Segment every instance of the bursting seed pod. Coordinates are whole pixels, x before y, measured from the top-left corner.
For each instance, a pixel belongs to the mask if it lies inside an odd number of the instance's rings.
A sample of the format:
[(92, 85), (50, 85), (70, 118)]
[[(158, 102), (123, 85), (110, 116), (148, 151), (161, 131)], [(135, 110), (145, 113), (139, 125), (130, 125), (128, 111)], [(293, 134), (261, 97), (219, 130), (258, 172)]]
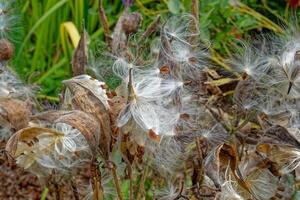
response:
[(92, 78), (87, 75), (80, 75), (69, 80), (65, 80), (63, 83), (67, 86), (64, 96), (64, 106), (69, 109), (77, 109), (92, 115), (95, 117), (100, 125), (101, 135), (99, 139), (100, 145), (102, 152), (107, 159), (111, 151), (110, 150), (112, 133), (109, 112), (110, 107), (108, 102), (109, 100), (106, 94), (106, 90), (104, 88), (104, 83)]
[(74, 111), (55, 120), (51, 128), (31, 127), (25, 128), (20, 130), (10, 138), (6, 146), (6, 149), (11, 156), (15, 159), (18, 165), (42, 178), (50, 175), (54, 172), (61, 175), (74, 173), (77, 169), (90, 162), (92, 157), (92, 150), (96, 151), (98, 143), (97, 138), (99, 134), (99, 126), (93, 117), (81, 111)]

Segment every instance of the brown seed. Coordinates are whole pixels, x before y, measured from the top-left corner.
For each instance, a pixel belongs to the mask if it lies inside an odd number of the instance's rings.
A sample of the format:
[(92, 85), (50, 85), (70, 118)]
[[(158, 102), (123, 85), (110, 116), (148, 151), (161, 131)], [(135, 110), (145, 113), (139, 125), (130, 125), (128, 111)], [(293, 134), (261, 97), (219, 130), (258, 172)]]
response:
[(160, 69), (160, 73), (163, 74), (169, 74), (170, 71), (169, 66), (165, 65), (166, 66), (162, 66)]
[(296, 52), (294, 56), (294, 60), (299, 61), (300, 59), (300, 50), (296, 51)]
[(151, 128), (148, 133), (149, 137), (149, 138), (158, 143), (160, 142), (161, 138), (160, 136), (155, 133)]
[(197, 64), (197, 58), (195, 57), (189, 57), (188, 60), (189, 63), (193, 65), (196, 64)]
[(13, 44), (6, 39), (0, 39), (0, 61), (4, 61), (8, 60), (12, 58), (14, 52), (14, 48)]
[(185, 113), (181, 114), (180, 115), (180, 119), (187, 120), (191, 117), (187, 114)]

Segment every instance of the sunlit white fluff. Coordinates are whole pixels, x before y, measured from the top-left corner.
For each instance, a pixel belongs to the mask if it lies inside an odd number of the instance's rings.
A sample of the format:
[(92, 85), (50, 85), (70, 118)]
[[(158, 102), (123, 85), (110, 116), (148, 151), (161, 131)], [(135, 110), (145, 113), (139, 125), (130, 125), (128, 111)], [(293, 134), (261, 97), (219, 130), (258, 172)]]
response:
[(218, 200), (244, 200), (244, 199), (237, 191), (237, 182), (233, 180), (232, 180), (231, 176), (230, 169), (229, 165), (228, 165), (225, 172), (225, 180), (223, 184), (221, 186), (221, 192), (217, 194), (215, 199)]
[(92, 154), (89, 146), (84, 136), (76, 129), (67, 124), (63, 123), (56, 123), (53, 127), (56, 132), (51, 131), (47, 132), (46, 130), (42, 133), (36, 136), (32, 144), (29, 144), (25, 142), (18, 142), (17, 151), (16, 153), (17, 157), (17, 164), (22, 167), (31, 171), (35, 174), (41, 177), (49, 175), (53, 169), (61, 174), (69, 174), (75, 171), (90, 160)]
[(11, 97), (23, 99), (27, 99), (27, 98), (32, 96), (33, 95), (33, 91), (28, 87), (25, 86), (22, 82), (13, 72), (9, 70), (7, 65), (5, 64), (0, 64), (0, 97)]
[(165, 24), (163, 27), (162, 34), (165, 34), (168, 38), (177, 40), (177, 41), (190, 45), (189, 39), (194, 36), (198, 36), (199, 34), (199, 30), (197, 24), (197, 20), (191, 15), (186, 14), (184, 15), (171, 17)]
[(253, 79), (257, 81), (263, 81), (267, 80), (271, 78), (269, 74), (268, 73), (271, 67), (274, 63), (278, 63), (276, 58), (273, 54), (269, 54), (262, 49), (259, 49), (252, 47), (248, 44), (242, 44), (242, 48), (239, 53), (238, 53), (234, 56), (235, 57), (228, 62), (239, 72), (244, 73), (251, 77)]
[[(276, 87), (277, 91), (278, 91), (287, 96), (291, 98), (299, 98), (300, 96), (300, 61), (293, 62), (288, 64), (285, 64), (277, 65), (277, 68), (273, 78), (272, 84)], [(284, 62), (286, 61), (281, 61)]]
[(17, 16), (15, 14), (17, 13), (13, 13), (13, 7), (14, 3), (17, 3), (13, 0), (1, 0), (0, 3), (0, 38), (12, 39), (11, 36), (12, 36), (14, 32), (19, 30), (18, 23), (19, 25), (19, 20)]
[(168, 57), (170, 60), (175, 61), (181, 64), (180, 69), (182, 73), (188, 72), (189, 68), (198, 68), (202, 69), (205, 67), (204, 62), (205, 58), (207, 57), (207, 53), (205, 50), (198, 47), (197, 48), (187, 44), (177, 41), (172, 41), (170, 44), (170, 52), (165, 51), (165, 53)]
[(168, 184), (168, 185), (164, 188), (160, 190), (157, 191), (156, 194), (158, 198), (158, 200), (168, 200), (176, 198), (178, 191), (177, 193), (176, 188), (173, 184), (169, 183)]
[(164, 100), (168, 99), (172, 99), (174, 92), (182, 87), (183, 83), (174, 79), (164, 79), (158, 76), (158, 70), (141, 70), (135, 71), (137, 69), (128, 67), (128, 63), (124, 61), (117, 61), (121, 63), (114, 66), (114, 71), (119, 74), (119, 76), (125, 79), (123, 84), (127, 84), (125, 93), (128, 98), (128, 103), (125, 108), (121, 111), (118, 122), (118, 126), (121, 127), (125, 125), (131, 118), (144, 130), (147, 131), (151, 129), (155, 131), (158, 134), (169, 134), (164, 131), (160, 131), (164, 125), (164, 120), (160, 118), (160, 116), (165, 117), (167, 114), (164, 113), (164, 111), (169, 112), (159, 104)]
[(154, 166), (161, 175), (165, 177), (169, 177), (176, 174), (183, 166), (184, 153), (183, 148), (179, 141), (177, 141), (174, 137), (170, 136), (164, 136), (161, 141), (160, 144), (155, 144), (155, 148), (153, 150), (153, 154), (154, 158), (153, 163)]

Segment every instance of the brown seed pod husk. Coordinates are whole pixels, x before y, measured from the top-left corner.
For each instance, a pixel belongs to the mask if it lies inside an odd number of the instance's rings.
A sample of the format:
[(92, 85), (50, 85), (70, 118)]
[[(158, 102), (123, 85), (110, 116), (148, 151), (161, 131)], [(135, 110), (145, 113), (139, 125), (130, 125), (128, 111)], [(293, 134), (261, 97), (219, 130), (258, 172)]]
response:
[(100, 129), (99, 125), (96, 120), (93, 116), (82, 111), (76, 110), (75, 110), (67, 114), (63, 115), (58, 118), (58, 119), (53, 122), (56, 123), (65, 123), (80, 131), (82, 133), (89, 144), (92, 150), (96, 151), (99, 141), (100, 133)]
[(45, 125), (49, 124), (52, 125), (56, 119), (57, 120), (59, 117), (73, 113), (73, 111), (59, 110), (51, 110), (49, 111), (43, 112), (36, 114), (32, 116), (31, 115), (30, 122), (32, 124), (40, 124), (40, 122), (44, 123)]
[(72, 79), (65, 82), (72, 96), (71, 104), (72, 104), (73, 109), (80, 110), (92, 115), (93, 116), (97, 119), (97, 121), (100, 125), (100, 133), (101, 133), (99, 142), (101, 150), (103, 154), (106, 158), (108, 158), (110, 153), (111, 141), (112, 132), (111, 121), (110, 117), (109, 112), (107, 108), (99, 98), (94, 95), (93, 91), (91, 91), (88, 87), (84, 87), (82, 83), (79, 83)]
[(8, 98), (1, 98), (0, 101), (0, 118), (7, 122), (9, 124), (10, 128), (16, 131), (21, 129), (27, 126), (29, 121), (29, 118), (31, 113), (26, 104), (26, 103), (23, 102), (19, 100)]
[(14, 51), (14, 47), (12, 43), (6, 39), (0, 39), (0, 61), (5, 61), (9, 60), (13, 57)]

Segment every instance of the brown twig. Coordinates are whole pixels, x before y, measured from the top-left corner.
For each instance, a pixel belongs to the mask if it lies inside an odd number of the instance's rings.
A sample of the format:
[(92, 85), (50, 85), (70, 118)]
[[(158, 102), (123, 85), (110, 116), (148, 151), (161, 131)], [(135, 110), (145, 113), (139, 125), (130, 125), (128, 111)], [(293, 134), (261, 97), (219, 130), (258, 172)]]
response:
[(144, 194), (144, 185), (148, 170), (148, 167), (146, 166), (142, 175), (140, 179), (139, 188), (137, 195), (137, 199), (142, 199), (142, 198)]
[(130, 181), (130, 188), (129, 186), (130, 190), (130, 197), (129, 198), (130, 200), (134, 200), (133, 189), (133, 181), (132, 172), (132, 168), (131, 164), (128, 164), (128, 173)]
[(188, 200), (190, 199), (186, 196), (181, 193), (183, 193), (184, 185), (184, 181), (182, 180), (180, 184), (180, 189), (178, 195), (172, 200), (180, 200), (181, 198), (184, 199)]
[(103, 196), (103, 190), (101, 184), (101, 178), (100, 171), (99, 171), (97, 162), (95, 156), (92, 160), (91, 167), (92, 182), (93, 190), (93, 199), (96, 200), (100, 200), (104, 199)]
[(120, 185), (116, 170), (116, 165), (111, 161), (107, 161), (107, 166), (110, 170), (112, 174), (115, 187), (117, 192), (118, 198), (119, 200), (123, 200), (123, 196), (122, 194)]

